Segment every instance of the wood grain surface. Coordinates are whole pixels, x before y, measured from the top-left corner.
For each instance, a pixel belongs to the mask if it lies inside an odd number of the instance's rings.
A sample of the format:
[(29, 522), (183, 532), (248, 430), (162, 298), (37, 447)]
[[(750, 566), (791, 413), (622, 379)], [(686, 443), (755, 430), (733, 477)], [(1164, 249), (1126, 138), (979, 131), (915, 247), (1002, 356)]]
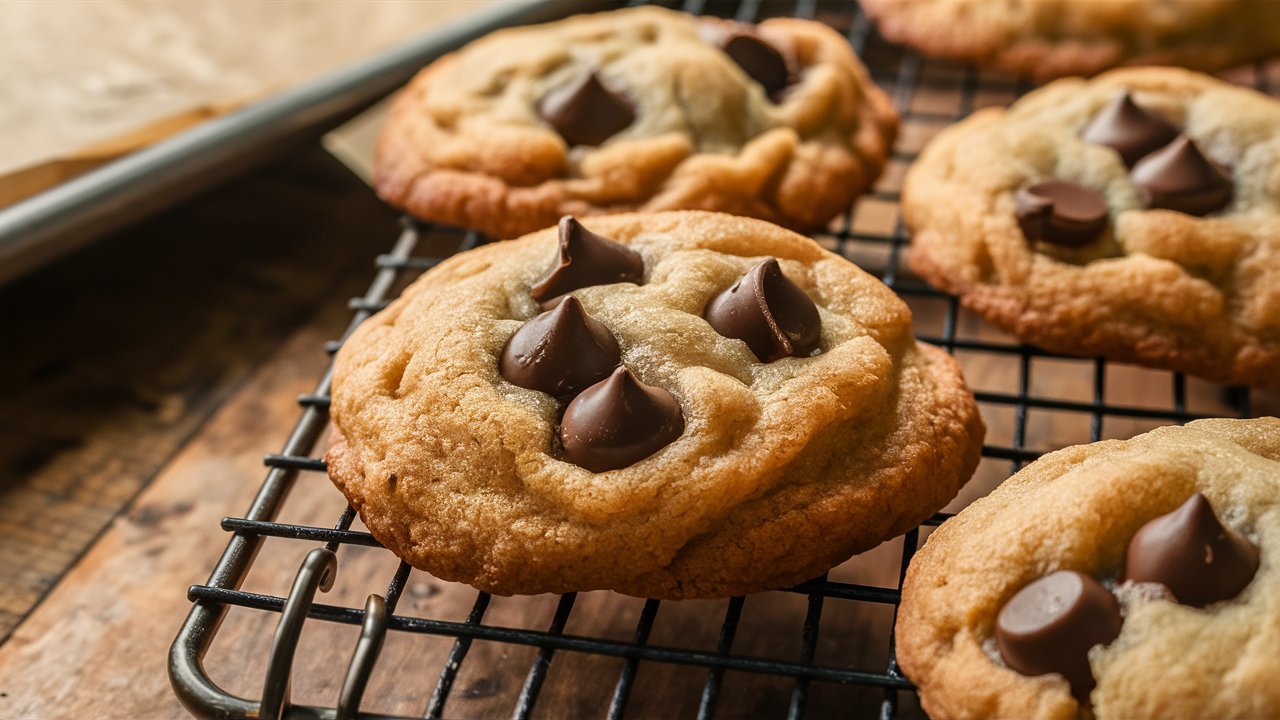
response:
[(0, 638), (10, 630), (169, 458), (280, 344), (281, 337), (299, 326), (346, 281), (359, 276), (395, 226), (395, 215), (375, 201), (342, 166), (317, 148), (109, 239), (83, 253), (0, 290), (0, 304), (9, 310), (7, 330), (12, 343), (0, 356), (0, 577)]

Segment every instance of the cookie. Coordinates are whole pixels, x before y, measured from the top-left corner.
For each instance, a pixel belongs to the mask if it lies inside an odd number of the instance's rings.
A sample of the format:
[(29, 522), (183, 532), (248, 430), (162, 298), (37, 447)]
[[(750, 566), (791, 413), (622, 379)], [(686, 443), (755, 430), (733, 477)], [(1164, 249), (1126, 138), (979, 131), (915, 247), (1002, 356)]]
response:
[(1007, 109), (987, 109), (941, 132), (927, 146), (904, 180), (902, 217), (913, 232), (909, 266), (930, 283), (961, 298), (964, 305), (1027, 342), (1061, 354), (1090, 355), (1190, 373), (1229, 384), (1273, 385), (1280, 381), (1280, 101), (1200, 74), (1169, 68), (1115, 70), (1092, 80), (1062, 79), (1020, 99)]
[(898, 661), (918, 688), (924, 709), (934, 718), (1259, 718), (1280, 717), (1280, 563), (1280, 418), (1249, 420), (1200, 420), (1181, 427), (1164, 427), (1126, 441), (1111, 440), (1063, 449), (1040, 458), (938, 528), (914, 557), (905, 578), (896, 630)]
[(1123, 65), (1175, 65), (1208, 72), (1280, 53), (1280, 4), (1270, 0), (973, 0), (861, 0), (883, 37), (914, 47), (927, 56), (974, 63), (1033, 78), (1040, 82), (1073, 75), (1091, 75)]
[(760, 218), (802, 231), (823, 227), (872, 184), (884, 166), (898, 123), (889, 99), (873, 83), (844, 38), (818, 22), (773, 18), (755, 26), (650, 7), (640, 7), (495, 32), (428, 66), (397, 96), (377, 146), (373, 182), (381, 198), (426, 220), (473, 228), (495, 237), (513, 237), (555, 224), (560, 215), (701, 208)]
[(984, 428), (956, 361), (939, 350), (914, 342), (908, 307), (879, 281), (807, 238), (759, 220), (690, 211), (564, 220), (559, 227), (463, 253), (438, 265), (352, 334), (336, 357), (332, 391), (333, 444), (327, 454), (330, 475), (377, 539), (408, 562), (439, 577), (501, 594), (610, 590), (646, 598), (720, 597), (799, 583), (916, 525), (951, 500), (977, 465)]

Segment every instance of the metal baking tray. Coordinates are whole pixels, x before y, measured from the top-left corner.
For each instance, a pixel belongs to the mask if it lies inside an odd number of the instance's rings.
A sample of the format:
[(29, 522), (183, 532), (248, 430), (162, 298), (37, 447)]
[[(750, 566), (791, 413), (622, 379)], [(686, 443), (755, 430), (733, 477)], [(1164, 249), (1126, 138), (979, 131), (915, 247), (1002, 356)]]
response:
[(525, 0), (500, 2), (384, 52), (280, 92), (220, 118), (216, 118), (0, 210), (0, 284), (114, 230), (177, 203), (302, 144), (316, 141), (322, 135), (376, 102), (404, 83), (427, 62), (499, 27), (546, 21), (603, 6), (601, 0)]

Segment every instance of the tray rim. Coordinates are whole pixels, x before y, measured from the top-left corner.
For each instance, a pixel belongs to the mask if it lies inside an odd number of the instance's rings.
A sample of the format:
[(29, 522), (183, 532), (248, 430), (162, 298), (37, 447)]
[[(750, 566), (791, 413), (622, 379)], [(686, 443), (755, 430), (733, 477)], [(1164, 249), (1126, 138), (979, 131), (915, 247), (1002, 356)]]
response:
[(607, 5), (607, 0), (501, 0), (391, 48), (273, 94), (219, 118), (214, 118), (0, 210), (0, 285), (112, 232), (178, 203), (318, 138), (394, 92), (430, 61), (500, 27), (544, 22)]

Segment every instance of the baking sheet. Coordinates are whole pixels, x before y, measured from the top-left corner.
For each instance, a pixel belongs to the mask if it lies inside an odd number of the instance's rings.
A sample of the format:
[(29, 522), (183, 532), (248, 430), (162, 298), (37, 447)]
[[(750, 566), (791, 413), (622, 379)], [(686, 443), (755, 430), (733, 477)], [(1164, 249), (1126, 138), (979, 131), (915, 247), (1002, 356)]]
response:
[[(311, 142), (403, 84), (426, 62), (500, 26), (538, 22), (601, 6), (595, 0), (508, 0), (483, 4), (480, 10), (377, 54), (245, 105), (233, 101), (234, 111), (215, 105), (196, 112), (196, 118), (160, 120), (156, 130), (189, 129), (138, 150), (129, 142), (92, 146), (88, 152), (42, 170), (44, 180), (60, 181), (67, 174), (90, 167), (123, 151), (129, 154), (0, 210), (0, 283), (140, 217), (173, 204), (302, 143)], [(15, 30), (6, 22), (0, 22), (10, 38)], [(144, 125), (141, 140), (154, 141)], [(429, 8), (454, 4), (448, 3), (428, 3)], [(0, 124), (16, 122), (11, 115)]]
[(215, 3), (121, 0), (67, 0), (55, 3), (15, 2), (0, 4), (0, 66), (28, 70), (0, 75), (0, 207), (109, 161), (290, 86), (392, 46), (499, 0), (385, 0), (381, 2), (292, 0)]

